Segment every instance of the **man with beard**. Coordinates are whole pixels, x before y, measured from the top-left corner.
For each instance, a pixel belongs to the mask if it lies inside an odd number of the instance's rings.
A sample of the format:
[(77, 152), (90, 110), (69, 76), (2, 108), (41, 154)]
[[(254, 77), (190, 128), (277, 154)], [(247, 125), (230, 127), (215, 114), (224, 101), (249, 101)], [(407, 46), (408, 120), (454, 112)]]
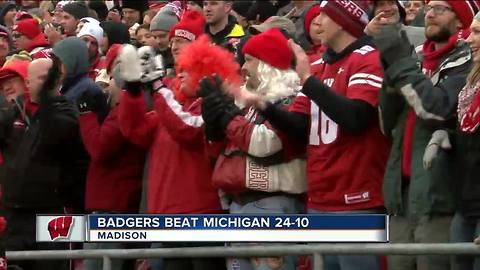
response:
[[(388, 162), (383, 184), (385, 205), (390, 216), (390, 241), (394, 243), (410, 242), (425, 243), (449, 242), (449, 229), (454, 207), (453, 199), (451, 194), (454, 169), (451, 155), (447, 149), (440, 149), (435, 159), (422, 167), (422, 159), (426, 149), (435, 146), (448, 146), (441, 136), (435, 135), (436, 141), (428, 143), (435, 129), (454, 129), (456, 121), (456, 108), (458, 93), (463, 88), (471, 63), (471, 55), (468, 45), (460, 39), (468, 37), (467, 31), (474, 15), (480, 9), (480, 1), (429, 1), (425, 7), (425, 35), (427, 39), (423, 45), (419, 59), (411, 57), (412, 49), (404, 32), (393, 26), (384, 26), (375, 38), (375, 42), (381, 52), (381, 59), (385, 73), (380, 99), (381, 122), (384, 134), (392, 138), (393, 144)], [(390, 256), (388, 266), (392, 269), (449, 269), (449, 257), (422, 256), (418, 257)]]

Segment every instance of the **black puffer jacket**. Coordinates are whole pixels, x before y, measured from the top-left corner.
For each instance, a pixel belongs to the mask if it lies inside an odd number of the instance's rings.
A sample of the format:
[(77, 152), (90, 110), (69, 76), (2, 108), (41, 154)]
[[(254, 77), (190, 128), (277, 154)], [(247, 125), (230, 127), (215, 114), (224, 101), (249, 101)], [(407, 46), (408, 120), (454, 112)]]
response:
[(63, 97), (52, 97), (47, 103), (42, 105), (24, 128), (18, 128), (16, 107), (2, 111), (2, 126), (11, 127), (4, 130), (4, 149), (11, 149), (1, 167), (0, 174), (4, 195), (3, 199), (6, 207), (23, 208), (44, 208), (73, 207), (84, 202), (77, 202), (73, 185), (77, 178), (73, 160), (78, 160), (76, 156), (82, 154), (83, 148), (80, 136), (78, 122), (78, 114), (74, 106)]

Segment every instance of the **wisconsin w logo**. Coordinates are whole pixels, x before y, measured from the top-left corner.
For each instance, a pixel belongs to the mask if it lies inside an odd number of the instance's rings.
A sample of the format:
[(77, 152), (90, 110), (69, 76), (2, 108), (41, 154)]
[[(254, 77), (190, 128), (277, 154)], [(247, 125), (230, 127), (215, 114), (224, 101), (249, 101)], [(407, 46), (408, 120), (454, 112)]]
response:
[(48, 225), (48, 229), (50, 236), (51, 240), (53, 241), (59, 238), (68, 238), (73, 224), (73, 217), (71, 216), (61, 216), (63, 217), (58, 217), (53, 219), (49, 221)]

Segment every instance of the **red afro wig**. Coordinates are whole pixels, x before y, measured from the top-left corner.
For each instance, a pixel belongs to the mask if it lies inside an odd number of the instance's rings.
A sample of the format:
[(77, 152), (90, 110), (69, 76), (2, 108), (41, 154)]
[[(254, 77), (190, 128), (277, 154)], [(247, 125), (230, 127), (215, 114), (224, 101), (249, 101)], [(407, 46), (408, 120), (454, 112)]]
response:
[(212, 43), (206, 35), (202, 35), (200, 38), (184, 47), (181, 51), (176, 64), (176, 69), (177, 75), (185, 71), (188, 75), (187, 96), (194, 96), (199, 86), (199, 81), (206, 77), (216, 74), (224, 81), (228, 81), (230, 84), (240, 86), (242, 83), (242, 78), (240, 72), (240, 66), (236, 61), (234, 55), (227, 50)]

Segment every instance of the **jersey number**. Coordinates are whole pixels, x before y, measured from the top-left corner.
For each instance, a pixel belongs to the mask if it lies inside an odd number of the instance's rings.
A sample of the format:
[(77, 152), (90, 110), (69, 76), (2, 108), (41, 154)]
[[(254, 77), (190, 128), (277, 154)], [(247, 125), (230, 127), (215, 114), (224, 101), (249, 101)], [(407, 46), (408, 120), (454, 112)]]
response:
[(311, 115), (310, 136), (309, 141), (310, 145), (319, 145), (321, 139), (322, 144), (328, 144), (332, 143), (336, 140), (338, 131), (338, 125), (326, 115), (321, 111), (319, 109), (317, 105), (313, 102), (311, 102)]

